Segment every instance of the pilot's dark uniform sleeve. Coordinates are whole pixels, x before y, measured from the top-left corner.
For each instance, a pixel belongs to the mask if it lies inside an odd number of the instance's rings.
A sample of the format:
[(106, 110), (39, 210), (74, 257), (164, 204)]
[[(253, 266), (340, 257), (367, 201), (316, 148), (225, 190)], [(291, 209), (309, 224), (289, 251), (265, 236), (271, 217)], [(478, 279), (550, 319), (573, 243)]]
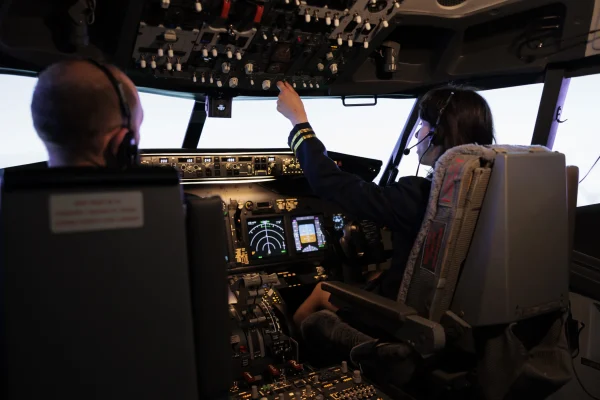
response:
[(370, 220), (382, 226), (386, 226), (393, 231), (410, 231), (414, 230), (416, 216), (422, 216), (426, 205), (431, 183), (423, 178), (409, 177), (400, 179), (396, 184), (385, 187), (381, 187), (374, 183), (365, 181), (356, 175), (341, 171), (335, 163), (327, 156), (327, 152), (323, 144), (317, 137), (309, 123), (296, 124), (290, 134), (288, 144), (298, 159), (306, 177), (313, 190), (319, 197), (336, 203), (348, 213), (356, 218)]

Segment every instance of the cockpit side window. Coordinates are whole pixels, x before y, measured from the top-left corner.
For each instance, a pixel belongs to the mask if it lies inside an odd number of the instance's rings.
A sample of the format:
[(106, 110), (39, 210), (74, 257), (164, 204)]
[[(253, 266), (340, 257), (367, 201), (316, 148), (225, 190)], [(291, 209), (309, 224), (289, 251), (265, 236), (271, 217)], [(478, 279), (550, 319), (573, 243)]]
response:
[[(0, 119), (2, 123), (0, 130), (0, 169), (15, 166), (47, 161), (48, 157), (47, 151), (35, 131), (32, 121), (30, 107), (33, 93), (37, 80), (36, 78), (6, 74), (0, 74), (0, 87), (2, 91), (0, 98)], [(195, 101), (191, 99), (179, 98), (141, 92), (140, 97), (145, 113), (145, 118), (141, 128), (140, 148), (144, 149), (161, 148), (181, 148)]]
[(600, 161), (591, 169), (600, 156), (600, 136), (595, 119), (598, 112), (598, 106), (595, 95), (600, 89), (600, 74), (587, 76), (572, 78), (560, 118), (564, 123), (559, 124), (554, 144), (553, 149), (565, 154), (567, 165), (575, 165), (579, 167), (579, 180), (585, 179), (579, 184), (578, 199), (578, 207), (600, 203)]

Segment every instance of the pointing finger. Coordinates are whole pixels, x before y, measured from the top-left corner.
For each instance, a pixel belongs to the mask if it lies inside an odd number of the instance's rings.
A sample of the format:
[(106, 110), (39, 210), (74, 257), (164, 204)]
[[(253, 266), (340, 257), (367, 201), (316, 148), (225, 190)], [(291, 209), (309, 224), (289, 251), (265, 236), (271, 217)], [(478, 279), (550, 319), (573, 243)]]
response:
[(278, 89), (281, 91), (285, 90), (287, 87), (285, 83), (281, 81), (278, 81), (277, 84)]

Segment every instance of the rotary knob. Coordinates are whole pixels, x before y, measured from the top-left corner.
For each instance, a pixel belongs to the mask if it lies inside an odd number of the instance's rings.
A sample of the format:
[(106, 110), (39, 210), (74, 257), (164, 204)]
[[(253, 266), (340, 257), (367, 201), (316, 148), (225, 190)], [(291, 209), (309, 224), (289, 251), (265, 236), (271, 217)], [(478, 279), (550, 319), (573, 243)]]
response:
[(270, 80), (264, 80), (262, 83), (262, 89), (265, 90), (269, 90), (271, 86), (271, 84)]

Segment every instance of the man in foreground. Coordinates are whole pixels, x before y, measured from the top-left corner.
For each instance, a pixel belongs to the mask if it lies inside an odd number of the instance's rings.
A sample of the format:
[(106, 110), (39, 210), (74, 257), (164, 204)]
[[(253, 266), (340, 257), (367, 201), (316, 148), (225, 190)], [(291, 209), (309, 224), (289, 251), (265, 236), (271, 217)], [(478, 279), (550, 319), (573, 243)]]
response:
[(137, 90), (133, 83), (124, 73), (114, 66), (105, 66), (89, 60), (70, 60), (53, 64), (41, 73), (33, 95), (31, 106), (33, 123), (38, 135), (46, 146), (49, 156), (48, 166), (53, 167), (80, 166), (89, 166), (123, 168), (136, 162), (140, 127), (143, 120), (143, 112)]

